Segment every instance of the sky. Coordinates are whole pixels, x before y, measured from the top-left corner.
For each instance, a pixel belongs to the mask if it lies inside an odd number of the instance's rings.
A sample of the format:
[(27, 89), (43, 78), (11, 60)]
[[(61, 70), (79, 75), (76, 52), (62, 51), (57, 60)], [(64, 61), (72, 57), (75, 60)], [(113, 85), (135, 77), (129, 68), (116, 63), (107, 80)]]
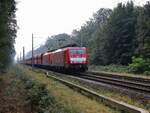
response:
[[(32, 35), (33, 33), (34, 41), (34, 48), (38, 47), (42, 44), (44, 44), (44, 42), (48, 37), (49, 36), (56, 35), (62, 33), (72, 34), (71, 33), (73, 29), (80, 29), (81, 26), (88, 20), (92, 17), (93, 13), (95, 13), (101, 8), (109, 8), (113, 9), (119, 2), (125, 2), (128, 0), (17, 0), (18, 4), (17, 5), (17, 10), (16, 15), (17, 23), (19, 28), (17, 34), (16, 42), (15, 44), (16, 54), (17, 52), (16, 57), (20, 55), (20, 52), (22, 52), (22, 48), (25, 47), (25, 53), (29, 52), (32, 48)], [(141, 5), (145, 4), (147, 0), (132, 0), (134, 1), (136, 5)]]

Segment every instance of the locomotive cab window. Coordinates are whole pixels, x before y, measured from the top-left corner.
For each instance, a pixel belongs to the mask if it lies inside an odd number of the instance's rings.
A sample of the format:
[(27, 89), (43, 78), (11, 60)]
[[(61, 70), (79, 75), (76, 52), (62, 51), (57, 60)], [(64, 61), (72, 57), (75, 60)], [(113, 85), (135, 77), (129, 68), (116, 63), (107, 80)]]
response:
[(81, 56), (81, 54), (85, 54), (85, 50), (79, 50), (73, 49), (71, 50), (70, 51), (71, 56), (72, 55), (76, 54), (80, 54)]

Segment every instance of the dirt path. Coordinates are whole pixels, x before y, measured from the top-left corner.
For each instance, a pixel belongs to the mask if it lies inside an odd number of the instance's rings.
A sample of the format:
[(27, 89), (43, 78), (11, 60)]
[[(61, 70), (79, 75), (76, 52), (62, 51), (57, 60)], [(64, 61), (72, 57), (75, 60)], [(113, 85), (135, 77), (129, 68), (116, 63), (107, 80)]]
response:
[(27, 100), (26, 93), (23, 87), (23, 86), (19, 80), (20, 79), (18, 79), (14, 76), (7, 73), (8, 74), (0, 74), (0, 113), (34, 113), (31, 110), (31, 106)]

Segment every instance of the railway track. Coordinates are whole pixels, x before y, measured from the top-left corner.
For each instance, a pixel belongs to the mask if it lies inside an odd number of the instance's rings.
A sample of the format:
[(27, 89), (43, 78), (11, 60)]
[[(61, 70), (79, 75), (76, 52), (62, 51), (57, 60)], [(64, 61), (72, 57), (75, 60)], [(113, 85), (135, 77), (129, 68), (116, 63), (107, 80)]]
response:
[(113, 78), (124, 79), (126, 80), (140, 82), (145, 83), (149, 83), (150, 85), (150, 79), (146, 78), (144, 78), (136, 76), (137, 77), (133, 76), (135, 77), (131, 76), (128, 76), (116, 74), (104, 73), (90, 72), (86, 72), (89, 74), (103, 76), (105, 76)]
[[(54, 79), (60, 82), (61, 82), (71, 88), (81, 93), (86, 96), (95, 100), (99, 102), (103, 102), (106, 105), (114, 109), (119, 110), (124, 113), (126, 112), (127, 113), (149, 113), (149, 112), (145, 110), (132, 105), (130, 105), (126, 103), (114, 100), (114, 99), (107, 97), (103, 95), (101, 95), (93, 91), (79, 85), (77, 85), (71, 82), (61, 79), (58, 77), (49, 75), (49, 73), (47, 73), (47, 77), (53, 78)], [(55, 74), (58, 75), (62, 75), (59, 73), (53, 73), (55, 76)]]
[(107, 75), (103, 76), (105, 75), (99, 75), (101, 74), (90, 72), (86, 72), (88, 73), (82, 73), (78, 74), (77, 73), (78, 77), (85, 79), (91, 80), (97, 82), (105, 83), (106, 84), (115, 86), (120, 87), (126, 89), (132, 90), (137, 92), (138, 93), (143, 93), (143, 94), (148, 96), (149, 98), (150, 96), (150, 79), (137, 78), (131, 77), (119, 76)]
[[(81, 78), (87, 80), (88, 80), (99, 83), (103, 83), (110, 86), (112, 89), (116, 89), (117, 91), (125, 92), (125, 94), (129, 95), (133, 95), (133, 94), (139, 97), (144, 98), (148, 98), (149, 100), (150, 96), (150, 79), (143, 78), (139, 77), (135, 77), (127, 76), (118, 75), (103, 73), (92, 72), (80, 73), (57, 72), (53, 71), (57, 76), (57, 73), (60, 77), (61, 73), (64, 73), (66, 77), (66, 75), (72, 76), (75, 76), (77, 78)], [(117, 86), (117, 89), (116, 88)]]
[[(149, 113), (149, 112), (143, 109), (127, 104), (123, 102), (117, 101), (113, 99), (100, 94), (81, 85), (82, 86), (75, 84), (74, 83), (64, 79), (63, 77), (61, 79), (61, 76), (67, 76), (70, 78), (71, 76), (70, 74), (63, 74), (59, 72), (49, 71), (44, 71), (42, 72), (46, 73), (47, 77), (49, 77), (61, 82), (66, 85), (84, 95), (90, 98), (94, 99), (99, 102), (102, 102), (108, 106), (112, 107), (110, 108), (121, 110), (122, 112), (135, 113)], [(78, 79), (82, 78), (86, 79), (91, 80), (90, 76), (94, 77), (93, 76), (96, 78), (91, 81), (95, 81), (101, 76), (94, 74), (90, 74), (89, 72), (87, 73), (82, 73), (78, 74), (76, 73), (78, 76), (73, 77), (73, 76), (71, 77), (75, 78), (80, 78)], [(116, 78), (112, 78), (117, 82), (122, 80), (115, 79), (118, 77), (114, 77)], [(146, 84), (141, 83), (142, 84), (141, 88), (142, 87), (146, 86), (148, 88), (146, 85)], [(105, 80), (107, 78), (106, 76)], [(109, 80), (111, 78), (110, 76)], [(137, 84), (141, 84), (139, 83), (137, 83)], [(74, 73), (73, 75), (75, 75)]]

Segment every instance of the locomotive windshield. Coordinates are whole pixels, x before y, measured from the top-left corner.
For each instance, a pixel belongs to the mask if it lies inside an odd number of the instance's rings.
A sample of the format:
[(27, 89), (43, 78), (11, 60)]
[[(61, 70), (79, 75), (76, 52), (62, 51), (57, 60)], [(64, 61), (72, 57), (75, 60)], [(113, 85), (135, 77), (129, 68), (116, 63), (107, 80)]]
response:
[(81, 49), (74, 49), (70, 50), (70, 52), (72, 55), (77, 54), (81, 55), (84, 54), (85, 54), (85, 50)]

